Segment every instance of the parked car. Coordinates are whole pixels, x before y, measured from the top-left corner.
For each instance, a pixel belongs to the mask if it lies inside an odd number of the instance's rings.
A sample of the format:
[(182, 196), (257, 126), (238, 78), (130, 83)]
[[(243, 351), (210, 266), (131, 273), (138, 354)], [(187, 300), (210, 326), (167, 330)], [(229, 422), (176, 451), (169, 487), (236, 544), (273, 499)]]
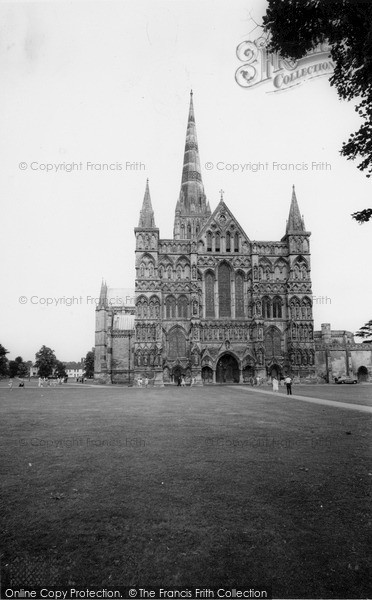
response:
[(359, 382), (354, 377), (344, 376), (346, 377), (335, 378), (335, 383), (340, 384), (356, 384)]

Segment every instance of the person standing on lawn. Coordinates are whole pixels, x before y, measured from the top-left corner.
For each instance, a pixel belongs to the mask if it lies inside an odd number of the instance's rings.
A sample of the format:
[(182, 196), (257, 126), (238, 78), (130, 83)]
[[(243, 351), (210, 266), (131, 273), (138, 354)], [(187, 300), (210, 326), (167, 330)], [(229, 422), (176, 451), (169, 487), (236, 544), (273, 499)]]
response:
[(279, 390), (279, 383), (277, 378), (273, 376), (272, 383), (273, 392), (278, 392)]
[(284, 380), (286, 385), (287, 391), (287, 395), (292, 395), (292, 380), (290, 376), (288, 375)]

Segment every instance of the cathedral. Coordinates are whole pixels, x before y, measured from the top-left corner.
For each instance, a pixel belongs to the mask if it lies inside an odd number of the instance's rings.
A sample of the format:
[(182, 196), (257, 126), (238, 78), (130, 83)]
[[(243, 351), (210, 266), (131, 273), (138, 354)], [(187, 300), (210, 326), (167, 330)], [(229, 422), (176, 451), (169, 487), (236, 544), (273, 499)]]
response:
[[(148, 181), (135, 233), (135, 293), (132, 302), (114, 304), (115, 290), (111, 290), (103, 282), (96, 312), (95, 379), (102, 383), (133, 383), (145, 378), (154, 386), (178, 382), (181, 377), (195, 385), (218, 383), (244, 383), (258, 377), (263, 380), (288, 374), (301, 380), (314, 381), (332, 376), (332, 359), (322, 347), (333, 342), (330, 329), (314, 334), (310, 258), (310, 232), (306, 230), (293, 187), (284, 237), (276, 241), (259, 241), (250, 239), (224, 201), (222, 191), (218, 205), (212, 212), (204, 190), (200, 165), (192, 92), (191, 91), (180, 192), (175, 209), (173, 239), (162, 239), (156, 225)], [(344, 370), (353, 369), (352, 358), (355, 344), (350, 332), (335, 332), (333, 350), (343, 353), (347, 344)], [(371, 349), (366, 348), (367, 376), (372, 374)]]

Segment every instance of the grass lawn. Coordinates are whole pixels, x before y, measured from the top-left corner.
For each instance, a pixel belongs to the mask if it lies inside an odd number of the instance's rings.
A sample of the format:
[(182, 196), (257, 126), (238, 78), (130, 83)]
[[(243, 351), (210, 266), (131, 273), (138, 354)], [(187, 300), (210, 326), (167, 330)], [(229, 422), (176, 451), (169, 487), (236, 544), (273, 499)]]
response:
[[(195, 586), (199, 587), (271, 585), (275, 598), (371, 598), (370, 555), (371, 498), (370, 415), (261, 394), (243, 393), (227, 387), (140, 389), (113, 387), (101, 388), (66, 386), (56, 388), (0, 389), (2, 464), (2, 564), (8, 569), (19, 560), (34, 564), (53, 559), (60, 585), (113, 587), (118, 586)], [(359, 386), (349, 386), (347, 393), (351, 396)]]
[[(362, 404), (368, 406), (372, 406), (372, 385), (370, 384), (313, 384), (297, 384), (293, 386), (292, 392), (297, 395), (320, 398), (328, 400), (334, 400), (339, 402), (343, 402), (355, 404)], [(280, 386), (280, 392), (286, 395), (286, 391), (285, 387)], [(267, 385), (260, 388), (271, 390), (272, 386)]]

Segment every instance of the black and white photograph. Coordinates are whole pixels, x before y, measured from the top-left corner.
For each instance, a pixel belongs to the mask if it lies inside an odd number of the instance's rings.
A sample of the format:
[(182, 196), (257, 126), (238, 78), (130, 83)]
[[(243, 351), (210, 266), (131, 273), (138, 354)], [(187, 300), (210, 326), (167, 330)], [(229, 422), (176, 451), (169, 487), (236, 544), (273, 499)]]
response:
[(0, 417), (1, 462), (0, 597), (6, 599), (223, 599), (367, 599), (372, 597), (371, 550), (372, 283), (371, 274), (372, 224), (372, 4), (371, 0), (5, 0), (0, 2), (0, 200), (1, 204)]

